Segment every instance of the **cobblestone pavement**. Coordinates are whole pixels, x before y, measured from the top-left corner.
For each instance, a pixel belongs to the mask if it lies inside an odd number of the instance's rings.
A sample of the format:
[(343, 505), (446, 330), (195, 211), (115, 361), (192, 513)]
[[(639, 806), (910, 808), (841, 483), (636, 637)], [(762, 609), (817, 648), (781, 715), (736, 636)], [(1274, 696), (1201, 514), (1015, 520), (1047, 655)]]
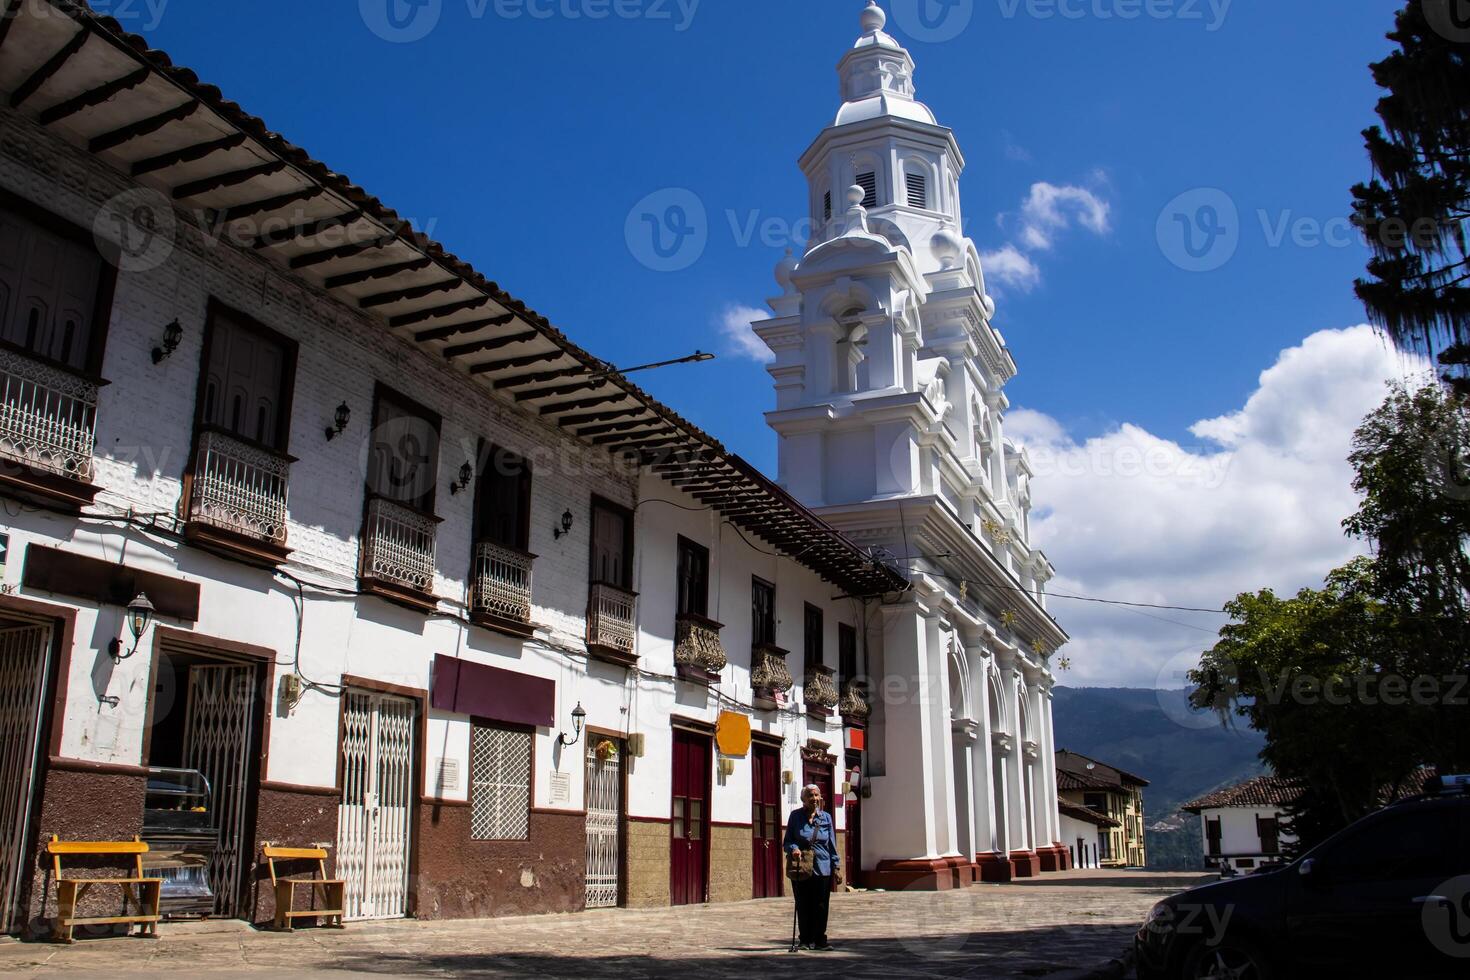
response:
[(375, 976), (679, 977), (779, 977), (838, 972), (848, 977), (978, 977), (1043, 976), (1098, 966), (1124, 949), (1152, 902), (1191, 883), (1192, 879), (1145, 873), (1073, 872), (1010, 885), (983, 885), (952, 892), (858, 892), (833, 896), (830, 934), (837, 952), (788, 954), (792, 909), (789, 899), (653, 910), (597, 910), (571, 914), (466, 921), (350, 923), (345, 931), (302, 929), (289, 935), (255, 931), (239, 923), (163, 924), (160, 939), (120, 938), (81, 940), (70, 946), (14, 942), (0, 946), (0, 974), (32, 973), (101, 976), (140, 972), (161, 976), (297, 975), (304, 973)]

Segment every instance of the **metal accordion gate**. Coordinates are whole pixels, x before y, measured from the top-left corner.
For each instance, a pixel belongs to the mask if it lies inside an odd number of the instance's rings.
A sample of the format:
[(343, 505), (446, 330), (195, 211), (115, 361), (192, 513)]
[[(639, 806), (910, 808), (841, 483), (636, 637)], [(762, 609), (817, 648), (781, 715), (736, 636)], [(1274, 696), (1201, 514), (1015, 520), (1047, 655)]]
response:
[[(623, 745), (621, 741), (593, 735), (587, 739), (585, 784), (586, 830), (585, 906), (589, 908), (616, 907), (619, 901), (622, 840), (623, 783), (622, 774)], [(606, 742), (614, 746), (613, 751), (605, 758), (599, 757), (598, 746)]]
[(25, 888), (26, 854), (29, 837), (29, 822), (40, 743), (40, 728), (52, 629), (44, 624), (0, 627), (0, 831), (4, 836), (0, 843), (0, 920), (0, 933), (13, 931), (21, 895)]
[(349, 689), (344, 692), (343, 729), (341, 745), (343, 795), (339, 806), (337, 876), (346, 882), (345, 918), (352, 919), (402, 918), (407, 912), (413, 816), (416, 703), (409, 699)]
[(216, 915), (228, 917), (242, 916), (243, 869), (248, 852), (245, 839), (249, 791), (249, 748), (253, 743), (255, 712), (255, 667), (227, 665), (215, 666), (195, 665), (190, 667), (184, 742), (184, 767), (199, 770), (209, 782), (218, 832), (218, 845), (207, 870), (210, 886), (216, 898)]

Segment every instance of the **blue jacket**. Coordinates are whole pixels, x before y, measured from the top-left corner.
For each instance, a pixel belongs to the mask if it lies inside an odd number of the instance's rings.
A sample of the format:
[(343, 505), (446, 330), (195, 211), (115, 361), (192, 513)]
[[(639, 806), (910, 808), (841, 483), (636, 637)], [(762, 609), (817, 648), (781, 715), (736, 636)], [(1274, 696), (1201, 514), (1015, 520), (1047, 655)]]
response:
[(783, 843), (783, 849), (788, 852), (801, 848), (813, 849), (815, 874), (822, 876), (829, 876), (840, 870), (840, 859), (836, 845), (835, 828), (830, 814), (824, 810), (817, 811), (815, 823), (809, 819), (805, 808), (799, 808), (790, 813)]

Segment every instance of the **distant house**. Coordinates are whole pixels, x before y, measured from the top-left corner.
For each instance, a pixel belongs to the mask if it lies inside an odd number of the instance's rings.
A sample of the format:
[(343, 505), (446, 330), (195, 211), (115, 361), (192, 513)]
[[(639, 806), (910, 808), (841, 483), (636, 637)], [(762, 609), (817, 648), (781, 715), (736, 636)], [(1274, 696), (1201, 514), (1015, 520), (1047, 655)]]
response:
[(1148, 785), (1147, 779), (1063, 748), (1055, 754), (1060, 823), (1063, 839), (1073, 851), (1077, 866), (1113, 868), (1146, 866), (1142, 789)]
[(1298, 783), (1277, 776), (1269, 775), (1257, 777), (1240, 784), (1225, 788), (1185, 804), (1180, 810), (1200, 815), (1206, 867), (1217, 868), (1227, 864), (1241, 871), (1280, 861), (1283, 845), (1295, 839), (1280, 828), (1286, 808), (1301, 792)]
[[(1295, 837), (1282, 828), (1285, 810), (1301, 793), (1300, 783), (1273, 775), (1265, 775), (1215, 792), (1180, 806), (1182, 811), (1198, 814), (1201, 820), (1205, 865), (1212, 869), (1226, 863), (1237, 870), (1250, 870), (1281, 861), (1285, 846), (1295, 841)], [(1423, 792), (1424, 783), (1434, 772), (1428, 768), (1415, 771), (1398, 783), (1383, 785), (1380, 803), (1385, 805), (1394, 800)]]

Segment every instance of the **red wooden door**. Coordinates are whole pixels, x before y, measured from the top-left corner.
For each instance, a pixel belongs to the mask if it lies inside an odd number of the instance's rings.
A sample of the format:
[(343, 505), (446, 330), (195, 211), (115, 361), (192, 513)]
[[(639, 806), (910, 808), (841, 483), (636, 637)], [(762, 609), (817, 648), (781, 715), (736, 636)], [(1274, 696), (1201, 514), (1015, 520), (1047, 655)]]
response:
[(854, 790), (847, 795), (845, 802), (845, 848), (843, 860), (846, 881), (856, 887), (861, 886), (861, 808), (860, 785), (857, 778), (860, 768), (860, 757), (849, 756), (848, 763), (849, 780)]
[(836, 828), (836, 821), (835, 816), (837, 803), (834, 799), (833, 768), (829, 765), (806, 762), (804, 766), (803, 786), (813, 784), (819, 787), (821, 791), (825, 809), (831, 818), (835, 834)]
[(678, 729), (673, 732), (673, 768), (671, 814), (671, 905), (700, 904), (706, 901), (708, 816), (708, 798), (710, 778), (710, 741), (708, 737)]
[(781, 844), (784, 833), (780, 796), (779, 753), (774, 747), (752, 746), (753, 798), (752, 814), (753, 832), (753, 894), (755, 898), (779, 897), (783, 890), (782, 848)]

